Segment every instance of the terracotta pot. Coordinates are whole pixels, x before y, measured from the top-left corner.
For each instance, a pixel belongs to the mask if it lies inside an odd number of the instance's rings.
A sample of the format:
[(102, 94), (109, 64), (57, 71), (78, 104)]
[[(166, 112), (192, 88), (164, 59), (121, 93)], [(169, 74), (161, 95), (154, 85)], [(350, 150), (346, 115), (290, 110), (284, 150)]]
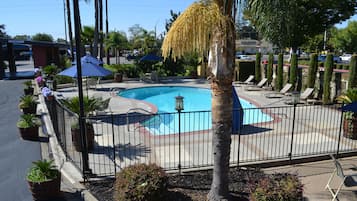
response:
[(352, 119), (346, 119), (346, 117), (343, 121), (343, 136), (347, 138), (354, 139), (352, 140), (357, 140), (357, 119), (356, 117), (352, 117)]
[(38, 132), (39, 127), (37, 125), (36, 127), (24, 128), (19, 128), (20, 134), (22, 138), (22, 139), (27, 140), (38, 140), (39, 136), (39, 130)]
[[(73, 145), (76, 151), (82, 152), (82, 139), (80, 134), (80, 130), (77, 128), (71, 128), (72, 140)], [(90, 124), (89, 126), (87, 123), (86, 127), (86, 131), (87, 149), (88, 151), (92, 151), (94, 146), (94, 130), (93, 125)]]
[(35, 182), (32, 182), (28, 181), (29, 188), (32, 194), (34, 200), (51, 200), (51, 198), (59, 197), (60, 196), (60, 192), (61, 176), (60, 172), (58, 171), (58, 177), (52, 180), (39, 183)]

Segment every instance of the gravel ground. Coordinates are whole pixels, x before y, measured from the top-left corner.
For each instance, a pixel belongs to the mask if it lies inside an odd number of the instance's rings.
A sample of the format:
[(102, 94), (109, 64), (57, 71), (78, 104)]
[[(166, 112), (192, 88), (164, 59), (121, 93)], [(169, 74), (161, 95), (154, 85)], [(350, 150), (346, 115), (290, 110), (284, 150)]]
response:
[[(210, 188), (211, 183), (212, 179), (212, 173), (211, 169), (206, 171), (201, 171), (195, 172), (185, 173), (181, 175), (169, 175), (169, 186), (167, 195), (165, 200), (170, 201), (200, 201), (205, 200)], [(229, 186), (231, 198), (231, 200), (236, 201), (234, 200), (240, 201), (249, 200), (250, 187), (255, 184), (258, 180), (264, 176), (264, 173), (258, 170), (254, 169), (241, 169), (234, 168), (230, 170), (229, 178), (230, 178)], [(114, 179), (105, 179), (107, 180), (92, 181), (87, 183), (87, 188), (96, 196), (99, 201), (113, 201), (113, 190)]]

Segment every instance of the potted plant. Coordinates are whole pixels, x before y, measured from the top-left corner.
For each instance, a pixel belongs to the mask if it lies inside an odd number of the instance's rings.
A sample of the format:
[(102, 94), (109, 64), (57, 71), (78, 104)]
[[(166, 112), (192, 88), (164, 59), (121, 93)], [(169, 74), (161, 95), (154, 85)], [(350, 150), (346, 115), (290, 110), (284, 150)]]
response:
[[(343, 122), (343, 136), (351, 139), (357, 140), (357, 113), (351, 112), (346, 112), (344, 113)], [(349, 104), (357, 101), (357, 88), (351, 88), (353, 89), (348, 89), (346, 93), (342, 95), (337, 98), (338, 101), (344, 103)]]
[(28, 80), (22, 83), (25, 85), (24, 92), (25, 95), (33, 95), (34, 90), (33, 85), (31, 80)]
[(38, 118), (33, 114), (24, 114), (22, 115), (21, 115), (20, 119), (17, 123), (17, 126), (19, 129), (21, 137), (25, 140), (37, 140), (39, 136), (38, 130), (40, 125), (40, 119)]
[(51, 65), (45, 66), (43, 69), (43, 71), (46, 77), (46, 84), (51, 88), (49, 89), (55, 90), (57, 89), (57, 85), (55, 77), (58, 71), (58, 69), (56, 65), (52, 64)]
[[(84, 96), (83, 99), (84, 111), (84, 115), (87, 117), (93, 112), (97, 110), (101, 110), (105, 109), (108, 105), (109, 101), (109, 99), (103, 100), (101, 98), (97, 98)], [(78, 151), (82, 151), (82, 139), (80, 133), (78, 121), (71, 126), (72, 141), (74, 148)], [(87, 149), (92, 151), (94, 144), (94, 130), (93, 125), (88, 121), (87, 120), (85, 128)], [(63, 103), (65, 107), (78, 115), (79, 115), (79, 99), (78, 97), (74, 97), (72, 98), (63, 100)]]
[(36, 114), (37, 104), (36, 100), (33, 95), (25, 95), (20, 98), (19, 108), (23, 111), (24, 114)]
[(33, 162), (33, 166), (29, 170), (27, 177), (28, 184), (34, 200), (50, 200), (51, 198), (58, 197), (60, 194), (61, 175), (59, 171), (55, 167), (53, 164), (53, 160), (48, 161), (46, 160), (40, 160)]

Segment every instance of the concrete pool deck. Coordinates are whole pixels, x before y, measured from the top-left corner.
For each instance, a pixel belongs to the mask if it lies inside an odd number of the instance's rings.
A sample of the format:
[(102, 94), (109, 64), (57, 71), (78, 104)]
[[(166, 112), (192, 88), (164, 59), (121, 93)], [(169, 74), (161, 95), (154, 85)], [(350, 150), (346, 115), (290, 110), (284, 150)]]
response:
[[(124, 163), (131, 164), (131, 161), (156, 162), (164, 167), (168, 165), (176, 164), (178, 155), (177, 151), (178, 147), (174, 142), (169, 139), (160, 139), (160, 144), (150, 139), (140, 137), (136, 132), (131, 131), (115, 134), (126, 140), (120, 142), (115, 140), (115, 144), (123, 143), (133, 150), (128, 152), (120, 153), (114, 161), (120, 169)], [(304, 192), (305, 200), (320, 201), (332, 199), (328, 191), (324, 189), (331, 172), (333, 170), (332, 161), (325, 161), (264, 169), (264, 171), (269, 173), (278, 172), (286, 172), (297, 173), (301, 179), (304, 185)], [(144, 109), (148, 109), (146, 104), (141, 104), (137, 101), (123, 98), (116, 96), (112, 96), (112, 91), (138, 87), (151, 86), (181, 85), (210, 88), (209, 82), (202, 80), (182, 80), (178, 82), (172, 81), (167, 83), (151, 84), (135, 81), (129, 81), (121, 83), (104, 83), (99, 85), (96, 90), (88, 90), (88, 96), (103, 96), (103, 98), (111, 98), (109, 105), (111, 111), (116, 113), (125, 114), (131, 108), (139, 107)], [(182, 140), (188, 144), (182, 147), (182, 166), (191, 161), (206, 163), (210, 162), (210, 159), (206, 158), (202, 161), (194, 161), (200, 158), (198, 153), (203, 154), (207, 154), (211, 152), (210, 142), (210, 138), (188, 138)], [(264, 95), (272, 91), (245, 91), (244, 86), (236, 87), (239, 95), (249, 100), (262, 107), (275, 107), (286, 106), (285, 101), (289, 101), (291, 97), (286, 97), (278, 99), (267, 99)], [(326, 130), (321, 129), (321, 133), (308, 133), (304, 130), (298, 131), (302, 134), (297, 139), (296, 145), (302, 146), (296, 150), (298, 152), (304, 149), (308, 149), (309, 143), (314, 143), (314, 141), (305, 143), (304, 139), (307, 134), (314, 135), (318, 138), (322, 138), (324, 143), (336, 140), (333, 136), (339, 129), (334, 126), (325, 124), (327, 116), (316, 121), (319, 124)], [(255, 155), (270, 156), (269, 146), (254, 144), (243, 138), (246, 142), (242, 144), (252, 153), (241, 157), (250, 157)], [(356, 195), (357, 189), (343, 189), (339, 197), (342, 200), (357, 200)], [(349, 168), (348, 173), (352, 173), (352, 168), (357, 165), (357, 161), (356, 157), (342, 159), (343, 168)], [(70, 88), (57, 90), (65, 97), (77, 96), (78, 92)], [(99, 146), (113, 146), (113, 142), (107, 138), (98, 137), (96, 140)], [(102, 161), (110, 162), (114, 159), (109, 156), (90, 153), (90, 160), (95, 157), (100, 157)], [(274, 143), (282, 143), (290, 138), (281, 134), (281, 139), (277, 142), (268, 140), (264, 143), (272, 143), (270, 148), (274, 146)], [(112, 168), (92, 168), (93, 172), (113, 171)], [(137, 150), (141, 150), (145, 154), (132, 155)], [(191, 146), (191, 140), (198, 142), (195, 147)], [(115, 130), (125, 131), (127, 129), (121, 129), (119, 125)], [(232, 141), (237, 140), (236, 136), (232, 136)], [(109, 126), (107, 133), (113, 132)], [(297, 112), (306, 113), (306, 111), (300, 111), (299, 108)], [(255, 135), (255, 138), (260, 138), (260, 135)], [(233, 148), (232, 152), (238, 151)], [(102, 136), (105, 134), (100, 134), (97, 136)], [(347, 141), (344, 146), (348, 146)], [(101, 122), (100, 126), (104, 126)], [(203, 152), (200, 148), (204, 148)]]

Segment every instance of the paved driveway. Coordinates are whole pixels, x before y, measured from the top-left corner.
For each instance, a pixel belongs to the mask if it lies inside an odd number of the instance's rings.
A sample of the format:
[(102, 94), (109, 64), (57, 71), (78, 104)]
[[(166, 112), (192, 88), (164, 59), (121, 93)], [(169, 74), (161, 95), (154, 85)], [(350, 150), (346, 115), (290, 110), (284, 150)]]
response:
[(23, 87), (22, 82), (25, 80), (13, 80), (15, 81), (7, 80), (0, 80), (0, 193), (1, 197), (0, 200), (7, 201), (29, 201), (33, 199), (28, 189), (25, 177), (28, 169), (31, 165), (32, 162), (41, 158), (40, 144), (36, 141), (25, 141), (20, 138), (16, 125), (16, 123), (21, 113), (18, 108), (19, 97), (23, 94)]

